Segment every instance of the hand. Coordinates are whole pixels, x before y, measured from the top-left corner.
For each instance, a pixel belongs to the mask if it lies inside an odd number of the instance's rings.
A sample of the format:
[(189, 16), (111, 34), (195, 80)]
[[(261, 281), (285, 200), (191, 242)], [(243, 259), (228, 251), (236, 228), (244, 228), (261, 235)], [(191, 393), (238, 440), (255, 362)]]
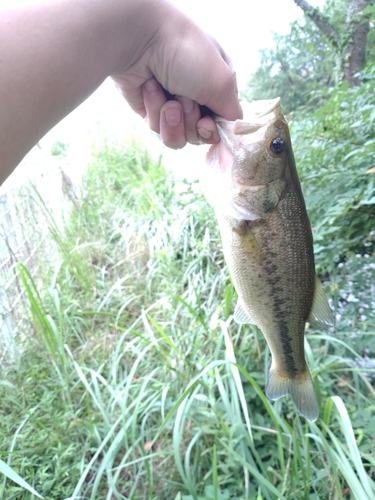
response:
[[(23, 0), (2, 0), (0, 11), (0, 180), (1, 183), (43, 135), (89, 96), (111, 74), (121, 92), (134, 111), (144, 117), (152, 130), (159, 132), (165, 144), (173, 148), (182, 148), (187, 143), (218, 143), (219, 139), (215, 123), (210, 116), (201, 117), (199, 105), (204, 105), (217, 114), (229, 120), (241, 118), (242, 112), (238, 102), (235, 75), (229, 59), (216, 42), (193, 22), (166, 0), (112, 0), (108, 2), (87, 0), (35, 0), (31, 3)], [(167, 101), (163, 89), (167, 90), (175, 99)]]
[[(174, 149), (183, 148), (186, 143), (197, 144), (203, 143), (214, 144), (220, 140), (214, 120), (209, 116), (201, 116), (200, 105), (206, 106), (215, 113), (229, 120), (242, 118), (242, 111), (238, 100), (235, 74), (229, 58), (214, 39), (204, 32), (187, 17), (167, 2), (159, 0), (157, 10), (153, 14), (153, 21), (158, 27), (156, 34), (151, 31), (152, 41), (131, 66), (112, 76), (122, 94), (134, 111), (146, 119), (151, 129), (160, 134), (164, 144)], [(168, 101), (164, 89), (176, 97)]]

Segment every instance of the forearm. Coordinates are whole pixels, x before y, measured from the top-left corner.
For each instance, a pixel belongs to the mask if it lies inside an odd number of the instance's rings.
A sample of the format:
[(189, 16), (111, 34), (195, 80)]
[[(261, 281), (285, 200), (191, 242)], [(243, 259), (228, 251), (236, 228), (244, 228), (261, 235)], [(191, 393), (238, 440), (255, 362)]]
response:
[[(140, 56), (140, 52), (154, 39), (158, 24), (149, 11), (160, 2), (153, 0), (60, 0), (53, 2), (43, 2), (20, 9), (13, 7), (14, 1), (10, 1), (8, 11), (2, 10), (0, 20), (0, 146), (1, 182), (30, 149), (46, 132), (90, 95), (108, 76), (131, 66)], [(158, 15), (163, 23), (163, 12), (159, 6)], [(146, 9), (147, 15), (142, 14)], [(148, 21), (151, 17), (152, 25)]]
[[(229, 120), (241, 119), (242, 111), (238, 101), (235, 75), (228, 57), (214, 39), (200, 29), (195, 23), (166, 0), (37, 0), (38, 4), (18, 6), (21, 0), (7, 0), (8, 8), (4, 7), (4, 0), (0, 6), (0, 181), (1, 183), (29, 150), (46, 132), (90, 95), (109, 75), (113, 77), (122, 94), (133, 110), (146, 119), (151, 129), (159, 133), (165, 144), (176, 149), (188, 143), (216, 143), (220, 140), (216, 125), (210, 116), (201, 117), (199, 105), (206, 106), (215, 113)], [(164, 90), (177, 97), (167, 102)]]

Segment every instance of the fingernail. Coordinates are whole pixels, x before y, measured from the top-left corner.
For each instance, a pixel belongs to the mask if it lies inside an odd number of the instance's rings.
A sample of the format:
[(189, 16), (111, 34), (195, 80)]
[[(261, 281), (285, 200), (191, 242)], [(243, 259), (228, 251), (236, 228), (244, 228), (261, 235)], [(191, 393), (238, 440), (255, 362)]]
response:
[(182, 117), (182, 113), (180, 109), (171, 108), (171, 109), (166, 110), (164, 114), (165, 115), (165, 119), (168, 125), (172, 126), (176, 126), (180, 124)]
[(185, 113), (189, 113), (193, 111), (194, 106), (194, 102), (191, 99), (187, 98), (182, 97), (178, 98), (178, 100), (182, 105), (183, 109)]
[(206, 129), (202, 128), (198, 128), (198, 132), (201, 137), (206, 140), (211, 139), (213, 135), (212, 132), (211, 132)]
[(151, 78), (144, 83), (144, 87), (147, 92), (152, 93), (157, 91), (159, 87), (157, 81), (153, 78)]

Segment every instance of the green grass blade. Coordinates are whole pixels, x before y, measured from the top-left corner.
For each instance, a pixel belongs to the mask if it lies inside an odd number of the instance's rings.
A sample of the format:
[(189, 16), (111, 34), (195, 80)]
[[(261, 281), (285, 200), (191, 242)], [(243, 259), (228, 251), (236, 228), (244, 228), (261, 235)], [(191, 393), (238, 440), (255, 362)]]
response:
[(249, 470), (250, 474), (258, 480), (259, 484), (263, 485), (269, 492), (275, 495), (278, 500), (289, 500), (285, 496), (281, 494), (273, 484), (264, 477), (264, 475), (259, 472), (257, 468), (254, 467), (250, 464), (240, 455), (236, 451), (231, 448), (224, 442), (221, 443), (227, 450), (230, 455), (236, 460), (242, 464), (245, 468)]
[(200, 378), (206, 373), (224, 364), (224, 361), (213, 361), (206, 366), (199, 374), (194, 377), (185, 390), (181, 395), (176, 402), (169, 411), (164, 420), (162, 424), (159, 428), (153, 440), (155, 442), (160, 436), (170, 421), (176, 413), (178, 409), (182, 403), (189, 395), (194, 389), (199, 382)]
[(232, 374), (234, 379), (236, 388), (238, 392), (239, 398), (241, 403), (241, 407), (245, 418), (246, 425), (249, 435), (251, 442), (253, 442), (253, 438), (249, 414), (245, 396), (242, 384), (237, 366), (237, 362), (235, 356), (232, 342), (227, 328), (227, 324), (222, 322), (221, 327), (224, 334), (227, 358), (231, 365)]
[(0, 459), (0, 473), (4, 474), (5, 476), (20, 486), (39, 498), (42, 499), (44, 498), (33, 488), (17, 473), (10, 467), (7, 463)]
[(345, 406), (341, 398), (337, 396), (332, 396), (331, 398), (337, 408), (338, 412), (337, 417), (340, 423), (341, 429), (348, 447), (348, 453), (354, 465), (360, 480), (362, 486), (368, 497), (368, 498), (375, 497), (375, 484), (368, 475), (365, 470), (363, 464), (358, 448), (349, 415)]

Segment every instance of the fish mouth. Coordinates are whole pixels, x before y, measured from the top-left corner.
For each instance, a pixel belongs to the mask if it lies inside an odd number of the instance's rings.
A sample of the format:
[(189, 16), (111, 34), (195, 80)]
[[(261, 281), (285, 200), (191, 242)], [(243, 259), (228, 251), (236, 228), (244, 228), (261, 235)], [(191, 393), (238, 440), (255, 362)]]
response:
[(277, 96), (277, 98), (269, 100), (260, 100), (252, 101), (248, 103), (246, 102), (242, 103), (243, 108), (246, 113), (242, 121), (247, 121), (250, 117), (255, 118), (260, 118), (265, 116), (279, 109), (280, 113), (280, 106), (281, 98)]
[(233, 136), (238, 136), (238, 139), (245, 135), (249, 136), (248, 140), (248, 144), (259, 142), (263, 140), (267, 128), (275, 122), (282, 116), (280, 103), (282, 99), (278, 98), (267, 100), (258, 100), (250, 102), (242, 101), (241, 106), (243, 110), (243, 119), (234, 121), (228, 121), (220, 117), (215, 118), (220, 137), (228, 147), (235, 149), (236, 145), (233, 141)]

